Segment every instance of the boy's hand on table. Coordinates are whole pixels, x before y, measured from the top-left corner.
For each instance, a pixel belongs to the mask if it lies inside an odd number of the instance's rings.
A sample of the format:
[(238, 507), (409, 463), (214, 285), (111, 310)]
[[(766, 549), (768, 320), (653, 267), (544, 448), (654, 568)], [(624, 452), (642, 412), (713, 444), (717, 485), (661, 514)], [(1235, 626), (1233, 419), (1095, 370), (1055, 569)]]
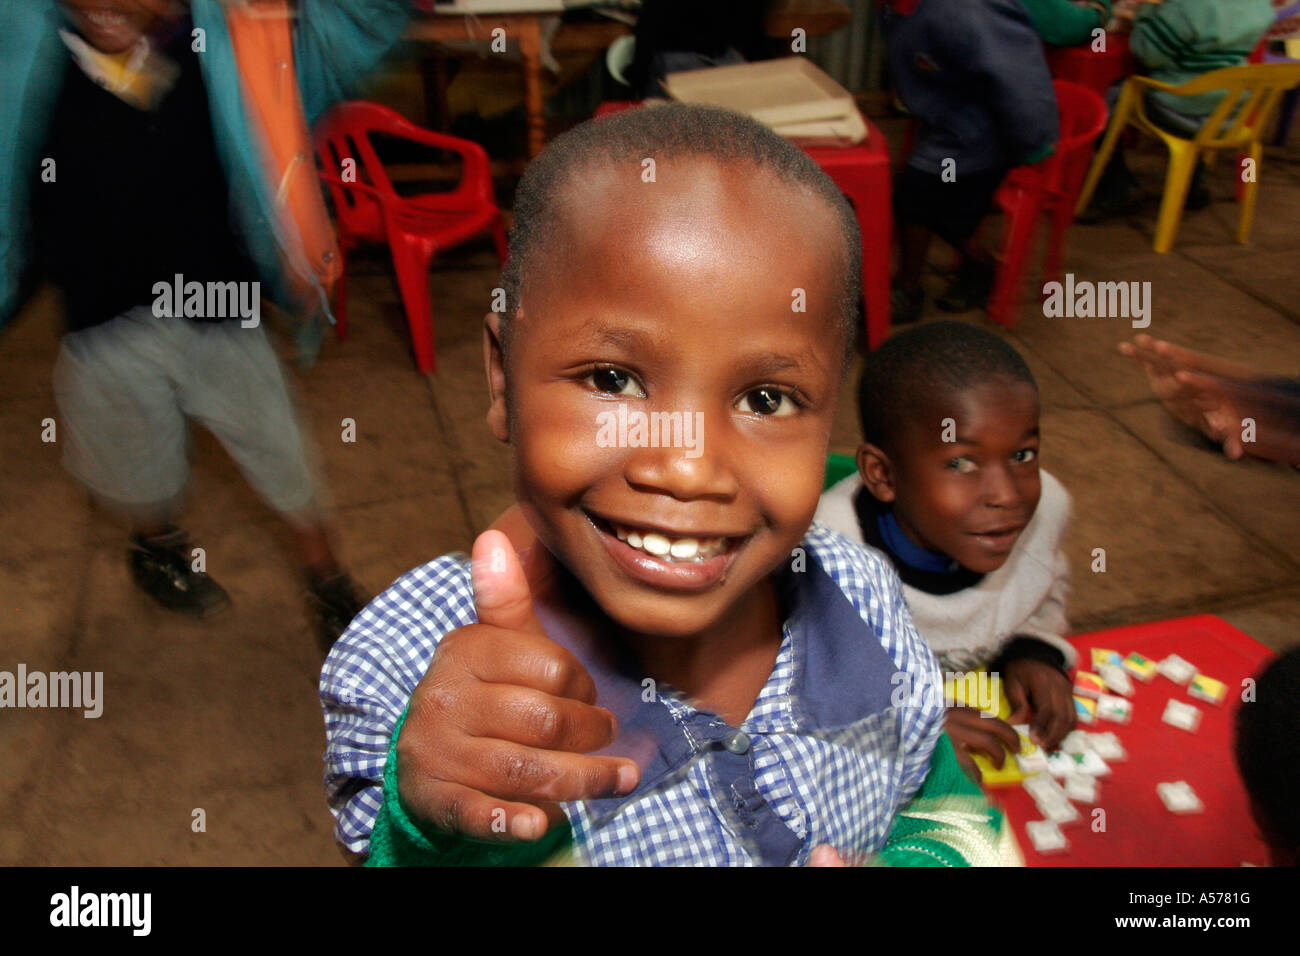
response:
[(1003, 687), (1012, 710), (1008, 723), (1030, 723), (1030, 740), (1046, 750), (1054, 750), (1075, 725), (1076, 715), (1073, 700), (1073, 686), (1071, 680), (1059, 669), (1043, 661), (1028, 657), (1012, 659), (1002, 667)]
[(979, 782), (982, 775), (971, 757), (972, 753), (982, 753), (1000, 770), (1003, 766), (1009, 749), (1013, 754), (1020, 750), (1019, 737), (1014, 729), (1007, 723), (995, 717), (985, 716), (977, 709), (965, 706), (951, 706), (946, 711), (945, 729), (951, 740), (958, 763), (972, 780)]
[(615, 717), (595, 704), (596, 689), (589, 675), (573, 655), (547, 637), (534, 612), (529, 581), (507, 536), (491, 529), (475, 540), (471, 562), (478, 623), (457, 629), (442, 639), (427, 673), (414, 691), (397, 745), (399, 793), (405, 810), (419, 823), (453, 835), (494, 842), (538, 839), (565, 817), (557, 802), (631, 793), (640, 778), (633, 760), (585, 755), (610, 744), (618, 733)]

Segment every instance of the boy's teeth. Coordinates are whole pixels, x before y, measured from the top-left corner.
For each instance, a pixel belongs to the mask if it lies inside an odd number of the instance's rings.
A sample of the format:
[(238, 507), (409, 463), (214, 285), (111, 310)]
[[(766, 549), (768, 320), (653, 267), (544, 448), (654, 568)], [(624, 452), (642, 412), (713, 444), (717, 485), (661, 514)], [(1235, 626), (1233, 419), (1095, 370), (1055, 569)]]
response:
[(667, 556), (670, 552), (672, 544), (668, 538), (654, 533), (650, 533), (645, 535), (642, 540), (642, 549), (651, 554), (660, 557)]
[(685, 538), (672, 543), (670, 547), (670, 553), (673, 558), (682, 559), (690, 559), (696, 556), (700, 548), (699, 543), (696, 539), (690, 538)]
[(700, 539), (692, 537), (672, 539), (656, 532), (641, 533), (624, 527), (612, 526), (618, 538), (626, 543), (631, 547), (670, 561), (688, 562), (705, 560), (721, 553), (725, 547), (725, 538)]

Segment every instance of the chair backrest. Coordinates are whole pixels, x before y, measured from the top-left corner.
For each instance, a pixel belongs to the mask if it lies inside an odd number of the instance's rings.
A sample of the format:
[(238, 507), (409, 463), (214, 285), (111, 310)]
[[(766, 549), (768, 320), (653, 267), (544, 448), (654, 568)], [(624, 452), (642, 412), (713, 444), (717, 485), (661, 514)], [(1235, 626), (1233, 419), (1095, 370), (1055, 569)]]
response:
[(1259, 138), (1269, 123), (1283, 93), (1300, 83), (1300, 63), (1263, 63), (1234, 66), (1208, 72), (1181, 85), (1168, 95), (1188, 96), (1224, 90), (1222, 100), (1203, 122), (1195, 138), (1199, 146), (1212, 149), (1236, 147)]
[[(394, 132), (411, 124), (394, 111), (378, 104), (364, 101), (347, 101), (336, 106), (319, 122), (313, 139), (320, 169), (329, 177), (327, 181), (338, 217), (345, 226), (365, 215), (372, 218), (379, 214), (378, 203), (373, 197), (356, 190), (348, 190), (332, 180), (339, 178), (371, 186), (383, 195), (396, 197), (396, 193), (373, 147), (370, 137), (371, 132)], [(344, 164), (350, 160), (356, 168), (346, 168)], [(351, 173), (356, 180), (349, 180), (345, 173)]]

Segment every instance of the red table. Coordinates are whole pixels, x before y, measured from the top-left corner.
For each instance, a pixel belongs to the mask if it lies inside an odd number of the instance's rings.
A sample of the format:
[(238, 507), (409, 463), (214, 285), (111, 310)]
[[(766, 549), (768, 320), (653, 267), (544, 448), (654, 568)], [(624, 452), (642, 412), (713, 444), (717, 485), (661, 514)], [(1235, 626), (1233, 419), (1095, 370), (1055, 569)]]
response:
[(1129, 36), (1127, 32), (1107, 32), (1104, 52), (1094, 52), (1090, 43), (1067, 47), (1047, 47), (1047, 60), (1052, 77), (1071, 81), (1090, 88), (1104, 97), (1109, 87), (1137, 71), (1137, 63), (1130, 50)]
[[(1092, 732), (1114, 731), (1128, 752), (1127, 761), (1110, 763), (1111, 774), (1100, 778), (1097, 806), (1105, 811), (1105, 832), (1093, 832), (1093, 809), (1077, 803), (1081, 818), (1061, 828), (1070, 846), (1065, 853), (1038, 855), (1026, 834), (1024, 823), (1042, 818), (1030, 796), (1019, 786), (989, 790), (990, 798), (1004, 808), (1029, 866), (1237, 866), (1244, 862), (1267, 866), (1268, 852), (1253, 821), (1232, 754), (1232, 720), (1241, 702), (1243, 679), (1255, 676), (1274, 655), (1271, 651), (1215, 616), (1200, 615), (1080, 635), (1070, 640), (1079, 651), (1079, 667), (1090, 670), (1091, 647), (1109, 648), (1125, 655), (1134, 650), (1155, 661), (1175, 653), (1228, 686), (1226, 701), (1219, 706), (1190, 697), (1185, 689), (1157, 673), (1150, 684), (1134, 680), (1133, 719), (1127, 726), (1102, 720), (1080, 728)], [(1158, 782), (1187, 780), (1205, 807), (1200, 814), (1176, 815), (1167, 810), (1155, 791)], [(1203, 715), (1197, 732), (1187, 733), (1160, 720), (1170, 697), (1198, 707)]]
[(887, 337), (890, 325), (890, 261), (892, 245), (892, 216), (890, 158), (884, 135), (864, 116), (868, 134), (863, 142), (854, 146), (802, 147), (851, 201), (857, 215), (862, 243), (862, 282), (868, 349), (876, 349)]

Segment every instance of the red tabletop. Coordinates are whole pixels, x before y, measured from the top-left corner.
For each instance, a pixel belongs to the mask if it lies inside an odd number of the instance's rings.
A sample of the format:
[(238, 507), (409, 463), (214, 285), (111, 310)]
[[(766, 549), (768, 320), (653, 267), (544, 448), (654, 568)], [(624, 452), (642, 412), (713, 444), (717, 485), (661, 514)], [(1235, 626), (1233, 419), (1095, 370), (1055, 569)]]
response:
[[(1105, 832), (1093, 831), (1094, 808), (1079, 804), (1080, 819), (1061, 827), (1070, 847), (1063, 853), (1039, 855), (1026, 835), (1024, 823), (1042, 818), (1031, 797), (1019, 786), (989, 790), (990, 799), (1005, 809), (1029, 866), (1238, 866), (1244, 862), (1267, 866), (1268, 852), (1253, 821), (1232, 754), (1232, 721), (1242, 697), (1243, 679), (1255, 676), (1275, 654), (1216, 616), (1200, 615), (1084, 634), (1070, 639), (1079, 651), (1079, 667), (1089, 670), (1093, 646), (1115, 650), (1123, 656), (1134, 650), (1155, 662), (1175, 653), (1228, 687), (1226, 699), (1220, 706), (1190, 697), (1185, 688), (1157, 673), (1149, 684), (1134, 680), (1133, 717), (1127, 726), (1103, 720), (1080, 728), (1092, 732), (1114, 731), (1129, 754), (1125, 762), (1110, 762), (1110, 774), (1100, 778), (1096, 807), (1105, 811)], [(1178, 815), (1168, 811), (1155, 790), (1159, 782), (1187, 781), (1205, 807), (1199, 814)], [(1196, 706), (1203, 713), (1199, 728), (1192, 734), (1161, 721), (1169, 698)]]
[(1091, 89), (1104, 97), (1108, 88), (1116, 82), (1136, 72), (1137, 64), (1131, 53), (1128, 33), (1119, 31), (1106, 33), (1105, 51), (1094, 53), (1091, 42), (1069, 47), (1048, 47), (1046, 55), (1052, 78), (1072, 81)]

